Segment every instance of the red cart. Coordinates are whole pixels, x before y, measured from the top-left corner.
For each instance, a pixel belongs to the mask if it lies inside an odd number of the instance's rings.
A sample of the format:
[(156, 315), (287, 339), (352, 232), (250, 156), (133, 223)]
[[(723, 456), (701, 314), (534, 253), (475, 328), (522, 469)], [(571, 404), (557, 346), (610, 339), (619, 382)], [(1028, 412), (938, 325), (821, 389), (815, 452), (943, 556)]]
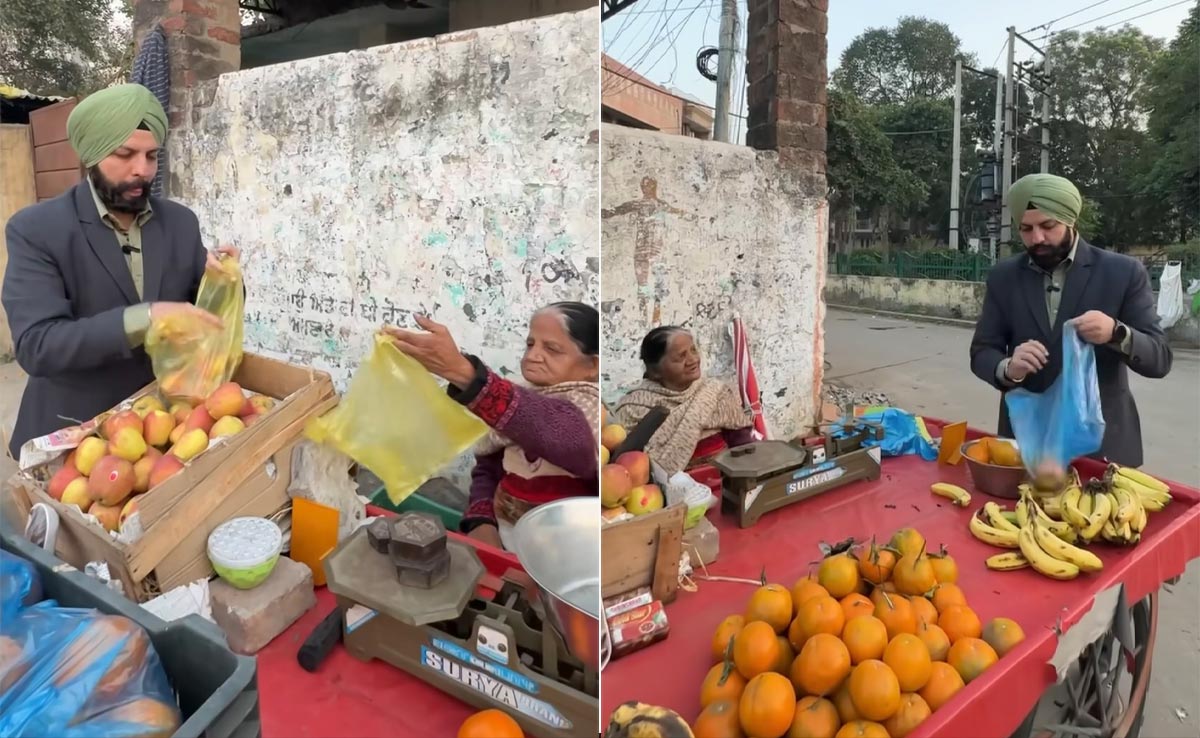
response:
[[(1164, 511), (1153, 513), (1138, 545), (1128, 548), (1093, 546), (1105, 565), (1103, 571), (1068, 581), (1053, 581), (1029, 569), (1009, 572), (988, 571), (982, 561), (999, 551), (970, 536), (968, 520), (985, 495), (973, 492), (973, 502), (966, 510), (930, 493), (930, 484), (945, 480), (972, 490), (965, 465), (944, 466), (909, 456), (885, 459), (879, 481), (859, 482), (765, 515), (755, 526), (739, 530), (729, 517), (710, 512), (710, 519), (720, 530), (720, 558), (708, 573), (756, 580), (764, 566), (768, 580), (790, 586), (820, 558), (818, 542), (834, 543), (849, 537), (865, 542), (873, 535), (886, 541), (899, 527), (916, 527), (931, 545), (945, 544), (959, 564), (959, 583), (982, 621), (1001, 615), (1018, 621), (1027, 639), (925, 721), (911, 737), (998, 738), (1051, 734), (1054, 724), (1100, 729), (1092, 735), (1134, 737), (1140, 728), (1152, 663), (1160, 585), (1182, 574), (1188, 561), (1200, 557), (1200, 491), (1169, 482), (1175, 499)], [(621, 703), (634, 700), (674, 709), (690, 722), (699, 712), (699, 685), (710, 665), (711, 636), (723, 617), (740, 612), (753, 589), (745, 584), (700, 580), (697, 593), (682, 592), (666, 610), (671, 630), (668, 639), (610, 664), (601, 675), (601, 715), (607, 715)], [(1051, 662), (1060, 644), (1060, 635), (1094, 630), (1099, 638), (1064, 657), (1070, 666), (1061, 685)], [(1076, 465), (1084, 479), (1102, 474), (1102, 465), (1086, 459)], [(944, 422), (926, 419), (931, 434), (939, 434)], [(982, 432), (969, 431), (968, 438), (982, 437)]]

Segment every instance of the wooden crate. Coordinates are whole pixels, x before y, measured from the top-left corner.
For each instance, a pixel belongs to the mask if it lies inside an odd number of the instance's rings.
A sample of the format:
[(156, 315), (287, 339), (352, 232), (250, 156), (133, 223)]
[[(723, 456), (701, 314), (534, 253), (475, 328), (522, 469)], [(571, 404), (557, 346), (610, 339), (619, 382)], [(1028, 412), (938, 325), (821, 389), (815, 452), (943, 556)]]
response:
[[(37, 502), (49, 504), (59, 512), (60, 524), (56, 549), (57, 556), (81, 569), (88, 561), (105, 561), (113, 578), (121, 581), (128, 597), (141, 602), (171, 588), (213, 574), (206, 552), (207, 535), (224, 520), (241, 515), (269, 516), (288, 504), (293, 452), (302, 441), (305, 422), (337, 405), (338, 399), (328, 374), (247, 353), (234, 380), (247, 390), (275, 398), (280, 402), (255, 425), (213, 446), (190, 461), (185, 469), (139, 498), (138, 508), (145, 533), (133, 544), (120, 543), (99, 526), (85, 519), (77, 508), (54, 501), (46, 491), (51, 464), (18, 473), (8, 481), (25, 509)], [(131, 400), (153, 389), (147, 387)]]
[(654, 598), (666, 604), (674, 601), (677, 594), (686, 505), (677, 503), (655, 512), (617, 523), (604, 524), (601, 533), (601, 597), (606, 598), (626, 593), (641, 587), (650, 587)]

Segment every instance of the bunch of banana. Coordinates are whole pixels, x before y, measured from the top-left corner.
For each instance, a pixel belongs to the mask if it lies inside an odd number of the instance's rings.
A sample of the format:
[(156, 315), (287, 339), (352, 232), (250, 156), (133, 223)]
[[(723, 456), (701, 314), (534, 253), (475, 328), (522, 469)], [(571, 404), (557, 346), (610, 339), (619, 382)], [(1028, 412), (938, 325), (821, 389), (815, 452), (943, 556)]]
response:
[(1053, 534), (1069, 544), (1078, 541), (1078, 535), (1074, 526), (1070, 522), (1055, 520), (1050, 517), (1041, 507), (1031, 493), (1023, 493), (1015, 506), (1018, 527), (1024, 528), (1036, 517)]
[(1157, 479), (1136, 469), (1125, 468), (1115, 464), (1109, 464), (1106, 476), (1110, 479), (1113, 486), (1123, 489), (1137, 497), (1142, 506), (1148, 511), (1154, 512), (1161, 511), (1172, 499), (1169, 486)]
[(666, 708), (633, 701), (621, 704), (611, 713), (608, 725), (604, 733), (604, 738), (694, 738), (694, 734), (687, 723), (676, 713)]
[(1081, 540), (1088, 544), (1101, 535), (1104, 525), (1113, 513), (1113, 498), (1106, 493), (1107, 488), (1103, 483), (1093, 480), (1086, 485), (1087, 489), (1068, 495), (1064, 495), (1063, 502), (1064, 517), (1077, 529)]
[(1006, 519), (995, 502), (988, 502), (984, 507), (972, 515), (969, 525), (969, 530), (974, 537), (983, 542), (999, 548), (1015, 549), (1019, 548), (1017, 537), (1018, 528)]

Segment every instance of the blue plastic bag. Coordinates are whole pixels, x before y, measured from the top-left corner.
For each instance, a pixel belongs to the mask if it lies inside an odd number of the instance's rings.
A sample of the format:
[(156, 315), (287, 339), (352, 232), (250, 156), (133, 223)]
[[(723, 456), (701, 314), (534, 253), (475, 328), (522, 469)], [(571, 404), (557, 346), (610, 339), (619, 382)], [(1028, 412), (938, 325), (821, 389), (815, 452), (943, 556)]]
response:
[(1027, 472), (1036, 480), (1043, 471), (1064, 475), (1072, 460), (1095, 453), (1101, 446), (1106, 428), (1101, 406), (1094, 347), (1079, 338), (1073, 323), (1064, 324), (1062, 341), (1063, 361), (1061, 374), (1042, 394), (1018, 388), (1008, 392), (1005, 397), (1011, 425)]
[(41, 581), (31, 562), (0, 549), (0, 624), (12, 621), (23, 608), (33, 605), (42, 599)]
[[(867, 413), (853, 420), (880, 423), (885, 434), (881, 442), (865, 441), (862, 446), (869, 447), (878, 444), (884, 457), (893, 457), (911, 454), (919, 455), (923, 460), (930, 461), (937, 460), (938, 450), (932, 443), (922, 421), (917, 417), (898, 408), (888, 408), (880, 411)], [(844, 422), (854, 422), (852, 419)]]

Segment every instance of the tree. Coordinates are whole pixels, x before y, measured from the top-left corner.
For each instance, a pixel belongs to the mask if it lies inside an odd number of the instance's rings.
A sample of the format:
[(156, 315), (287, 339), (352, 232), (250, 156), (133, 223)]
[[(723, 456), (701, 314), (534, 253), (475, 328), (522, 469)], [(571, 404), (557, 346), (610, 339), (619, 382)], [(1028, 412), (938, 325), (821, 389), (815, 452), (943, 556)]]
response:
[[(918, 98), (942, 99), (952, 94), (954, 81), (953, 58), (962, 54), (961, 42), (946, 24), (919, 17), (906, 16), (900, 18), (894, 28), (872, 28), (857, 36), (842, 54), (839, 66), (833, 76), (833, 84), (868, 104), (899, 104)], [(974, 55), (968, 55), (964, 58), (970, 66), (976, 64)]]
[(115, 11), (112, 0), (5, 0), (0, 17), (0, 80), (39, 95), (77, 96), (108, 86), (126, 75), (132, 60), (132, 44), (128, 21), (128, 0), (117, 4), (125, 7), (124, 19)]

